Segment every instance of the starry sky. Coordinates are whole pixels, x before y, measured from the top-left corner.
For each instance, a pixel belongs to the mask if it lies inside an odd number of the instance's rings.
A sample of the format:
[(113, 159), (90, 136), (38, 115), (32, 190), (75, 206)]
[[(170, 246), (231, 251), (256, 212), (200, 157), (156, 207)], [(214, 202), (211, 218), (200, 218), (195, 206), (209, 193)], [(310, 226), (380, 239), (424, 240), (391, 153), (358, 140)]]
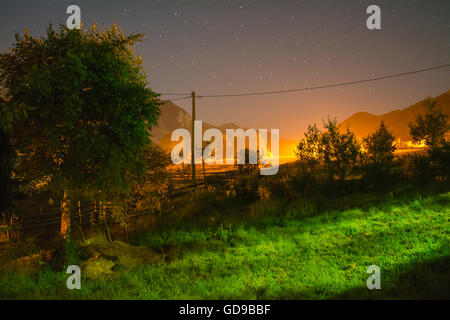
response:
[[(126, 33), (145, 33), (147, 38), (137, 46), (137, 54), (142, 56), (150, 87), (159, 93), (188, 93), (194, 90), (201, 95), (284, 90), (357, 80), (410, 71), (450, 63), (450, 0), (399, 0), (395, 1), (323, 0), (177, 0), (132, 0), (124, 1), (102, 0), (40, 1), (0, 0), (0, 51), (8, 50), (14, 41), (14, 31), (22, 32), (26, 28), (34, 35), (42, 36), (49, 23), (65, 23), (67, 5), (74, 4), (80, 5), (82, 22), (87, 25), (95, 24), (106, 25), (116, 22)], [(436, 96), (450, 89), (450, 68), (405, 77), (344, 87), (278, 95), (230, 98), (202, 98), (197, 100), (197, 118), (218, 125), (231, 121), (243, 127), (264, 128), (279, 128), (281, 137), (292, 139), (300, 137), (308, 124), (335, 115), (340, 122), (355, 112), (364, 111), (379, 114), (406, 107), (428, 95)], [(381, 7), (382, 30), (368, 30), (366, 9), (371, 3)], [(180, 100), (174, 102), (190, 112), (190, 100)]]

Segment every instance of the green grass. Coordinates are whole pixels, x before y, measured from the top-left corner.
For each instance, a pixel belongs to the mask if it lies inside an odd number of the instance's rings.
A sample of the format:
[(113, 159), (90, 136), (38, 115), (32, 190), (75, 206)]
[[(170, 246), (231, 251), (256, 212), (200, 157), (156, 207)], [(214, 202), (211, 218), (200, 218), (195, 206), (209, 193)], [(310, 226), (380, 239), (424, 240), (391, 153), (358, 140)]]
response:
[[(257, 203), (250, 208), (256, 215), (261, 211), (267, 211), (260, 220), (250, 221), (211, 227), (192, 227), (176, 230), (145, 234), (136, 240), (138, 244), (169, 253), (167, 260), (158, 264), (142, 266), (111, 281), (93, 281), (83, 278), (81, 290), (68, 290), (65, 285), (67, 277), (66, 273), (53, 271), (48, 267), (36, 273), (20, 273), (11, 271), (0, 276), (0, 298), (53, 299), (325, 299), (348, 298), (450, 298), (448, 270), (450, 259), (449, 231), (450, 193), (424, 197), (388, 199), (380, 203), (336, 211), (317, 212), (308, 205), (296, 202), (278, 207), (270, 201)], [(374, 264), (381, 268), (381, 290), (369, 291), (366, 287), (367, 267)]]

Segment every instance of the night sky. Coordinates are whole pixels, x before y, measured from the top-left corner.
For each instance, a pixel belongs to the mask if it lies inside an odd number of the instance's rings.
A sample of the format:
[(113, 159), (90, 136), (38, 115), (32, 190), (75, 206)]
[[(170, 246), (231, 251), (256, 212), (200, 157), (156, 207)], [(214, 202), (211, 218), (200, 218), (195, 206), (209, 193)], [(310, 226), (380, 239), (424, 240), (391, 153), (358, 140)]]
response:
[[(148, 36), (137, 48), (137, 53), (143, 57), (145, 68), (151, 88), (158, 92), (190, 92), (194, 90), (199, 94), (234, 93), (291, 89), (377, 77), (450, 63), (450, 0), (358, 1), (354, 0), (304, 1), (261, 0), (237, 1), (192, 0), (188, 1), (153, 0), (129, 1), (96, 0), (80, 1), (36, 1), (0, 0), (0, 51), (9, 49), (14, 40), (14, 29), (21, 33), (26, 28), (34, 35), (42, 35), (49, 23), (65, 23), (67, 5), (74, 4), (80, 5), (82, 22), (86, 25), (96, 24), (105, 25), (117, 22), (126, 33), (144, 33)], [(279, 128), (281, 137), (298, 139), (309, 122), (320, 122), (329, 115), (342, 120), (356, 112), (363, 111), (379, 114), (398, 108), (404, 108), (428, 95), (438, 95), (450, 89), (450, 68), (405, 77), (345, 87), (281, 95), (216, 99), (202, 98), (197, 101), (197, 118), (215, 124), (234, 122), (244, 127), (263, 128)], [(371, 3), (381, 6), (382, 30), (367, 30), (366, 25), (366, 9)], [(190, 112), (190, 100), (182, 100), (175, 102)]]

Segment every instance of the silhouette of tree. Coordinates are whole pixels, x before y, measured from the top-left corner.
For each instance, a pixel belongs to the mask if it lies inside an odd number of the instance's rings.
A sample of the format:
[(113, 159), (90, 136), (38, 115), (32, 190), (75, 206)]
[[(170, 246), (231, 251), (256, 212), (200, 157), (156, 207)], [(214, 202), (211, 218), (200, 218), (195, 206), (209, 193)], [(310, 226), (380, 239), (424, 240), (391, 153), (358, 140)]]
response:
[(84, 192), (96, 198), (113, 199), (131, 191), (130, 172), (141, 176), (147, 171), (143, 149), (150, 143), (148, 132), (156, 122), (160, 111), (157, 96), (147, 85), (140, 58), (135, 57), (132, 47), (143, 35), (125, 35), (116, 25), (100, 30), (95, 25), (89, 30), (69, 30), (63, 25), (56, 32), (50, 24), (44, 38), (31, 37), (27, 32), (22, 36), (16, 34), (16, 42), (11, 51), (0, 54), (0, 85), (8, 90), (9, 106), (13, 108), (19, 106), (26, 110), (26, 116), (18, 118), (11, 123), (9, 131), (17, 158), (17, 175), (27, 178), (29, 185), (44, 181), (51, 191), (63, 196), (65, 200)]
[(419, 114), (416, 119), (415, 123), (409, 123), (410, 133), (414, 141), (417, 142), (424, 140), (428, 148), (428, 158), (424, 161), (417, 159), (416, 166), (416, 174), (423, 176), (429, 176), (433, 179), (439, 177), (445, 180), (449, 180), (450, 164), (450, 144), (448, 141), (448, 134), (450, 127), (448, 120), (448, 115), (443, 112), (435, 100), (428, 98), (424, 102), (424, 106), (426, 110), (425, 114)]
[(370, 179), (369, 180), (377, 186), (386, 182), (386, 180), (390, 177), (393, 164), (394, 154), (396, 147), (394, 144), (395, 138), (391, 132), (388, 129), (383, 121), (381, 121), (379, 127), (375, 132), (364, 139), (364, 145), (367, 151), (365, 155), (364, 164), (366, 176)]
[(323, 160), (323, 148), (321, 136), (322, 134), (318, 128), (316, 124), (312, 125), (309, 125), (306, 132), (304, 133), (304, 137), (299, 142), (295, 151), (297, 158), (303, 161), (307, 164), (308, 170), (312, 169), (319, 163)]
[(438, 148), (443, 146), (446, 142), (446, 133), (449, 131), (450, 127), (447, 120), (448, 116), (444, 113), (442, 111), (440, 107), (435, 100), (428, 98), (424, 101), (424, 106), (426, 110), (426, 114), (419, 114), (416, 119), (415, 123), (409, 123), (410, 130), (410, 134), (415, 142), (420, 142), (424, 139), (427, 146), (431, 148)]
[(361, 147), (353, 133), (348, 128), (345, 133), (341, 133), (338, 128), (336, 120), (327, 119), (329, 120), (324, 123), (324, 128), (328, 130), (323, 133), (321, 139), (323, 147), (323, 154), (324, 162), (328, 169), (331, 179), (336, 175), (342, 181), (352, 172), (359, 160), (361, 155)]

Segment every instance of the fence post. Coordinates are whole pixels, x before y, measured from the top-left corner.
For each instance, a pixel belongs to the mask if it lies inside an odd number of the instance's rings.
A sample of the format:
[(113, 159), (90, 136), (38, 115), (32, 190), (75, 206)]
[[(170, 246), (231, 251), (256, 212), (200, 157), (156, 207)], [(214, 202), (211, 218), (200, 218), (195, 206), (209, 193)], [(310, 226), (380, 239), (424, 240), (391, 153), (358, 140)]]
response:
[(82, 222), (81, 207), (80, 201), (78, 201), (77, 204), (78, 208), (79, 224), (79, 228), (83, 244), (85, 242), (85, 238), (84, 231), (82, 226)]
[(105, 230), (105, 234), (108, 242), (111, 242), (112, 241), (109, 228), (106, 221), (103, 223)]
[(97, 223), (100, 223), (102, 212), (102, 210), (101, 201), (97, 201)]
[(10, 234), (9, 227), (8, 218), (7, 220), (6, 213), (4, 212), (2, 212), (2, 219), (1, 223), (2, 225), (6, 225), (6, 231), (5, 229), (7, 241), (9, 242), (10, 238)]
[(108, 224), (107, 219), (107, 214), (106, 207), (101, 203), (103, 202), (99, 201), (100, 213), (102, 215), (101, 219), (103, 219), (103, 221), (102, 223), (104, 227), (106, 237), (108, 242), (110, 242), (112, 241)]

